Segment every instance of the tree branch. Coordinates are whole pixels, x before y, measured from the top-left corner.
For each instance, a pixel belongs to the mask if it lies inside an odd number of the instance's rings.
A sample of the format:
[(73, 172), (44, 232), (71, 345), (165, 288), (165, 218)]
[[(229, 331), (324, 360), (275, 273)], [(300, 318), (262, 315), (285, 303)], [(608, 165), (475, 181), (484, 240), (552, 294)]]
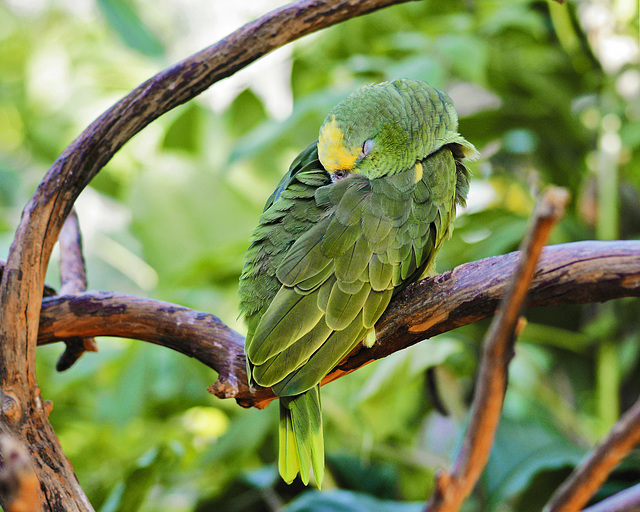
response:
[(59, 240), (61, 256), (60, 259), (60, 265), (61, 283), (60, 294), (69, 294), (87, 291), (87, 282), (85, 264), (82, 249), (82, 240), (78, 218), (74, 208), (67, 218), (61, 230)]
[[(196, 358), (219, 373), (219, 379), (209, 390), (219, 398), (234, 398), (244, 407), (265, 407), (275, 397), (269, 388), (250, 389), (247, 383), (243, 337), (225, 325), (215, 316), (180, 306), (124, 294), (100, 292), (87, 292), (78, 295), (48, 297), (43, 300), (38, 344), (50, 343), (71, 337), (98, 336), (120, 336), (144, 340), (164, 346)], [(377, 325), (378, 343), (370, 349), (362, 348), (357, 350), (324, 379), (325, 384), (368, 363), (436, 335), (493, 315), (510, 276), (514, 271), (520, 253), (516, 252), (461, 265), (451, 271), (425, 279), (409, 287), (394, 299)], [(630, 296), (640, 296), (640, 241), (595, 242), (591, 241), (548, 246), (543, 249), (528, 295), (528, 307), (595, 302)]]
[[(640, 441), (640, 397), (629, 410), (625, 412), (616, 423), (603, 441), (595, 448), (586, 461), (577, 466), (572, 473), (556, 491), (545, 508), (544, 512), (578, 512), (604, 483), (610, 473)], [(607, 508), (601, 510), (612, 510)]]
[(95, 175), (130, 138), (161, 115), (193, 98), (216, 82), (234, 73), (265, 54), (304, 35), (340, 22), (405, 0), (301, 0), (276, 10), (242, 27), (212, 46), (163, 71), (137, 88), (94, 121), (62, 154), (49, 170), (23, 211), (0, 284), (0, 385), (4, 399), (0, 411), (0, 429), (7, 429), (22, 441), (28, 437), (43, 444), (25, 442), (31, 453), (45, 492), (50, 510), (63, 503), (66, 510), (92, 510), (82, 491), (47, 419), (47, 412), (38, 389), (35, 372), (35, 358), (43, 285), (52, 249), (64, 222), (79, 194)]
[[(85, 263), (82, 250), (82, 239), (79, 222), (75, 209), (73, 209), (63, 225), (59, 237), (60, 253), (61, 295), (83, 292), (87, 290), (87, 283)], [(94, 338), (71, 338), (64, 340), (66, 347), (55, 368), (59, 371), (64, 371), (71, 367), (86, 351), (97, 352), (98, 348)]]
[(94, 291), (72, 295), (50, 297), (43, 300), (38, 344), (47, 344), (70, 338), (90, 336), (110, 336), (134, 338), (169, 348), (196, 359), (217, 372), (227, 397), (232, 397), (248, 391), (244, 352), (244, 338), (221, 322), (216, 316), (173, 304), (125, 294)]
[[(360, 15), (410, 0), (301, 0), (275, 10), (237, 30), (217, 43), (165, 70), (138, 87), (94, 121), (62, 154), (51, 167), (24, 210), (9, 256), (0, 291), (0, 317), (5, 318), (19, 318), (30, 312), (24, 329), (15, 322), (0, 322), (0, 339), (8, 338), (0, 349), (10, 362), (28, 359), (28, 366), (9, 375), (0, 363), (0, 381), (23, 386), (34, 383), (35, 339), (41, 292), (51, 251), (64, 222), (80, 192), (121, 147), (134, 135), (163, 114), (193, 98), (221, 79), (229, 76), (271, 51), (307, 34)], [(19, 335), (26, 330), (26, 339)]]
[(476, 389), (470, 413), (470, 417), (462, 446), (457, 456), (450, 474), (442, 470), (437, 476), (435, 489), (424, 512), (456, 512), (471, 492), (488, 461), (501, 413), (508, 382), (508, 367), (513, 355), (519, 316), (533, 277), (538, 260), (552, 227), (563, 216), (569, 196), (565, 189), (548, 188), (537, 204), (531, 224), (524, 239), (518, 264), (508, 283), (499, 307), (483, 342), (483, 352), (476, 380)]
[(637, 484), (629, 488), (619, 492), (601, 501), (596, 504), (585, 509), (581, 512), (634, 512), (640, 509), (640, 484)]

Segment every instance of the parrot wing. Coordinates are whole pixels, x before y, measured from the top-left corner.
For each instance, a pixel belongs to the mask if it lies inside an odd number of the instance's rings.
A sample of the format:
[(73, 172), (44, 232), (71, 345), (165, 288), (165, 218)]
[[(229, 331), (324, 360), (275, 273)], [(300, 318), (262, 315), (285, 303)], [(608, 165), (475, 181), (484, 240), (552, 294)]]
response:
[(276, 276), (276, 270), (288, 251), (297, 239), (318, 221), (325, 212), (315, 204), (314, 194), (317, 188), (332, 182), (330, 176), (318, 162), (316, 143), (312, 143), (298, 155), (272, 195), (268, 198), (258, 225), (253, 232), (251, 238), (251, 245), (248, 250), (239, 285), (240, 308), (245, 317), (248, 329), (247, 339), (248, 344), (262, 315), (282, 285)]

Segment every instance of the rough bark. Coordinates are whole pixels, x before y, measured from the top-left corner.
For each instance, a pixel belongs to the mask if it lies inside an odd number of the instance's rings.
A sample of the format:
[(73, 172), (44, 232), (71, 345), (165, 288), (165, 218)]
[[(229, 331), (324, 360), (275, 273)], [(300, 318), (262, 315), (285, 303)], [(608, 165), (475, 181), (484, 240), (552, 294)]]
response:
[[(44, 344), (79, 336), (120, 336), (143, 340), (161, 345), (196, 358), (219, 373), (219, 379), (209, 390), (220, 398), (234, 398), (245, 407), (264, 407), (275, 397), (269, 388), (250, 389), (247, 383), (242, 336), (225, 325), (213, 315), (176, 305), (123, 294), (100, 292), (87, 292), (75, 295), (47, 297), (43, 301), (38, 344)], [(376, 327), (379, 342), (371, 349), (359, 348), (327, 377), (324, 383), (334, 380), (368, 363), (441, 333), (475, 322), (493, 315), (509, 279), (516, 267), (519, 253), (515, 252), (461, 265), (451, 271), (425, 279), (409, 287), (394, 299)], [(527, 298), (528, 307), (600, 302), (623, 297), (640, 296), (640, 241), (619, 241), (609, 242), (587, 241), (544, 247)]]

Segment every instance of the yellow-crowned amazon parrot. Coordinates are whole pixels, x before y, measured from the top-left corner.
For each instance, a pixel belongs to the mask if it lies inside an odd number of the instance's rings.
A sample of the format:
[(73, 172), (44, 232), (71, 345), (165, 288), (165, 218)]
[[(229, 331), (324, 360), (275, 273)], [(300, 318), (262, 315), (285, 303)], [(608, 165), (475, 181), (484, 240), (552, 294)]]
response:
[(311, 466), (320, 486), (324, 470), (324, 447), (319, 386), (322, 379), (361, 342), (370, 347), (375, 341), (374, 326), (397, 291), (433, 270), (435, 256), (442, 242), (451, 235), (457, 204), (464, 205), (469, 185), (469, 172), (461, 160), (477, 155), (475, 148), (457, 132), (458, 117), (448, 95), (421, 81), (403, 79), (360, 88), (331, 110), (320, 128), (319, 138), (300, 153), (268, 201), (253, 233), (240, 280), (239, 295), (248, 330), (245, 347), (250, 385), (271, 387), (280, 400), (279, 471), (285, 481), (291, 483), (299, 472), (303, 483), (308, 484)]

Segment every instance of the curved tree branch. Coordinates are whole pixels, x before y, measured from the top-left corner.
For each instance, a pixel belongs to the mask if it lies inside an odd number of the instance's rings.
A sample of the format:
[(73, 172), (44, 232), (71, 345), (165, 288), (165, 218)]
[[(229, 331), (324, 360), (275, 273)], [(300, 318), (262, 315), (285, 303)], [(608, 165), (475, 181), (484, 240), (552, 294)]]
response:
[[(135, 338), (165, 346), (196, 358), (219, 373), (219, 379), (209, 390), (219, 398), (234, 398), (244, 407), (265, 407), (275, 397), (269, 388), (250, 389), (247, 383), (242, 336), (226, 326), (215, 316), (172, 304), (121, 294), (98, 292), (88, 292), (76, 295), (48, 297), (43, 300), (38, 344), (50, 343), (71, 337), (108, 335)], [(422, 280), (395, 297), (376, 327), (379, 342), (373, 347), (357, 349), (322, 382), (327, 383), (368, 363), (436, 335), (493, 315), (510, 276), (516, 268), (519, 252), (460, 265), (451, 271)], [(543, 249), (527, 299), (529, 307), (595, 302), (640, 295), (640, 241), (595, 242), (591, 241), (548, 246)]]
[[(53, 165), (24, 209), (0, 284), (0, 384), (1, 390), (0, 431), (12, 433), (29, 448), (46, 506), (50, 510), (92, 510), (82, 491), (47, 419), (48, 407), (41, 398), (35, 375), (35, 357), (45, 275), (53, 246), (77, 197), (95, 175), (131, 137), (164, 113), (196, 96), (222, 78), (229, 76), (270, 51), (311, 32), (378, 9), (408, 0), (301, 0), (279, 9), (241, 28), (216, 44), (163, 71), (137, 88), (94, 121), (63, 153)], [(407, 346), (427, 336), (434, 324), (424, 316), (421, 324), (413, 324), (403, 342)], [(356, 354), (345, 363), (340, 371), (350, 371), (380, 353), (375, 349), (366, 355)], [(392, 319), (383, 325), (393, 332), (394, 324)], [(103, 303), (93, 313), (104, 314)], [(228, 366), (235, 368), (236, 358), (231, 358)], [(84, 294), (69, 299), (70, 303)], [(0, 492), (0, 505), (5, 497)]]
[(50, 169), (24, 210), (8, 259), (0, 290), (0, 315), (4, 318), (20, 317), (28, 310), (26, 343), (16, 342), (23, 338), (15, 322), (1, 322), (2, 355), (14, 354), (11, 360), (28, 356), (28, 366), (11, 377), (0, 365), (0, 381), (19, 385), (34, 384), (35, 334), (42, 286), (51, 251), (65, 220), (80, 192), (121, 147), (134, 135), (163, 114), (193, 98), (221, 79), (229, 76), (271, 51), (304, 35), (360, 15), (408, 0), (302, 0), (273, 11), (259, 19), (242, 27), (217, 43), (163, 71), (137, 88), (94, 121), (62, 154)]
[(77, 197), (95, 175), (130, 138), (161, 115), (193, 98), (216, 82), (234, 73), (265, 54), (304, 35), (340, 22), (405, 0), (300, 0), (272, 12), (234, 32), (219, 42), (163, 71), (137, 88), (94, 121), (62, 154), (51, 167), (24, 210), (8, 258), (0, 286), (0, 384), (3, 399), (0, 411), (0, 430), (11, 432), (22, 440), (31, 434), (32, 440), (25, 444), (31, 451), (38, 474), (48, 480), (43, 486), (49, 509), (92, 510), (86, 499), (47, 419), (45, 406), (40, 397), (35, 374), (35, 353), (44, 279), (53, 246)]

